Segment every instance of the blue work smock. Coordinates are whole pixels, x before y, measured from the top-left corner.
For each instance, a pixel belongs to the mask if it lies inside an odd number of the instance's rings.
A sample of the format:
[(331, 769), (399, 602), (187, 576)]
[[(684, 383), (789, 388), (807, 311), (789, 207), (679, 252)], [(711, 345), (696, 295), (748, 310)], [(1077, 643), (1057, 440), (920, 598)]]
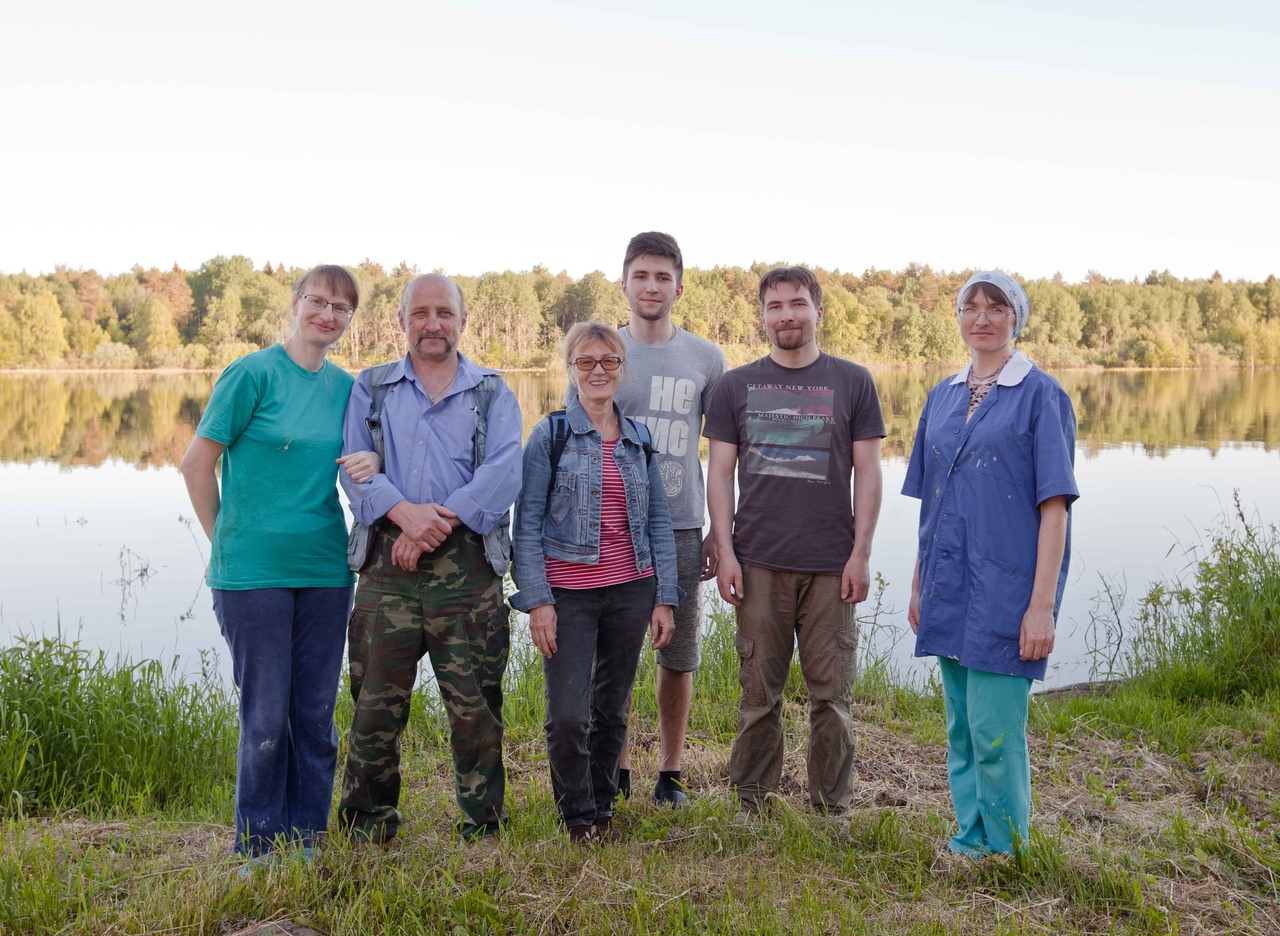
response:
[(1045, 373), (1017, 351), (967, 423), (969, 367), (932, 388), (922, 412), (902, 493), (921, 500), (918, 553), (920, 576), (920, 613), (915, 655), (953, 658), (972, 670), (1044, 679), (1048, 660), (1023, 661), (1018, 657), (1021, 622), (1029, 605), (1036, 566), (1041, 503), (1055, 496), (1065, 495), (1068, 504), (1066, 545), (1058, 578), (1054, 607), (1055, 621), (1067, 576), (1071, 547), (1071, 505), (1079, 496), (1074, 477), (1076, 422), (1071, 400), (1055, 379)]

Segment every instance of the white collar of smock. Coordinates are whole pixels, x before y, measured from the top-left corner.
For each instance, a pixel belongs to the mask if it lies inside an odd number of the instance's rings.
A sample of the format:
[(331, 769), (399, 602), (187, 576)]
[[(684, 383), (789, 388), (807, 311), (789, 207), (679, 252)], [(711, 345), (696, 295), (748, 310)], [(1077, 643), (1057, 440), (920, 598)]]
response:
[[(1001, 386), (1016, 386), (1025, 378), (1035, 364), (1020, 351), (1015, 350), (1010, 358), (1001, 371), (996, 383)], [(972, 367), (972, 361), (950, 381), (950, 386), (966, 383)]]

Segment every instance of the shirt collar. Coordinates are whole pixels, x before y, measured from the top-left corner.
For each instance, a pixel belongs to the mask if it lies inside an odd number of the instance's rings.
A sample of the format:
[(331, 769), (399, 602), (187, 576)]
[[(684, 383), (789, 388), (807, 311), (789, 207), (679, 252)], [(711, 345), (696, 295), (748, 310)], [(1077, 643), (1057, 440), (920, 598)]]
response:
[[(1033, 362), (1020, 351), (1015, 350), (1009, 360), (1004, 366), (997, 380), (997, 384), (1001, 386), (1015, 386), (1021, 383), (1034, 366)], [(966, 383), (972, 367), (971, 361), (950, 381), (950, 385), (957, 385)]]

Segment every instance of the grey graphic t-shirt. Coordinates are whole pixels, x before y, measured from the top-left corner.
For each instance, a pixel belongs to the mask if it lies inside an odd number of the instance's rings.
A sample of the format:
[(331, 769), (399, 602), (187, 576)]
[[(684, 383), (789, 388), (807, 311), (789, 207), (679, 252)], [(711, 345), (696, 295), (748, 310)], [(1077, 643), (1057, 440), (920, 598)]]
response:
[(781, 367), (768, 357), (728, 372), (721, 381), (707, 411), (704, 435), (738, 447), (738, 502), (734, 526), (734, 549), (739, 561), (775, 570), (840, 575), (853, 547), (852, 475), (852, 442), (886, 435), (876, 387), (867, 368), (824, 353), (811, 365), (794, 369)]
[[(622, 413), (645, 423), (649, 429), (665, 486), (673, 526), (675, 530), (702, 529), (705, 516), (705, 486), (699, 456), (699, 446), (704, 414), (716, 385), (726, 369), (725, 357), (717, 345), (677, 327), (673, 339), (655, 347), (632, 339), (626, 327), (619, 329), (626, 345), (625, 377), (615, 396)], [(571, 383), (566, 393), (566, 402), (575, 390)]]

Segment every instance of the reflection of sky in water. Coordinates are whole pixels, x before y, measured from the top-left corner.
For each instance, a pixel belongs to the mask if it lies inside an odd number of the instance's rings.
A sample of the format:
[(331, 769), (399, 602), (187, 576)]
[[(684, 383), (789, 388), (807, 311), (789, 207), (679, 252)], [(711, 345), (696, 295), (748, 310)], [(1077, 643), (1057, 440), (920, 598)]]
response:
[[(230, 671), (202, 575), (209, 545), (193, 520), (190, 528), (178, 519), (193, 516), (182, 479), (175, 468), (143, 469), (113, 459), (100, 466), (63, 469), (48, 463), (0, 465), (0, 526), (7, 534), (0, 550), (0, 629), (6, 634), (40, 632), (80, 633), (86, 645), (166, 660), (177, 652), (183, 671), (199, 672), (199, 650), (218, 650), (224, 674)], [(1074, 516), (1072, 564), (1048, 684), (1063, 684), (1085, 679), (1089, 671), (1085, 630), (1100, 574), (1125, 578), (1132, 610), (1152, 579), (1187, 568), (1187, 549), (1202, 542), (1204, 531), (1231, 509), (1232, 489), (1239, 488), (1247, 512), (1256, 509), (1264, 522), (1280, 522), (1280, 454), (1244, 445), (1205, 449), (1173, 449), (1157, 459), (1132, 446), (1105, 447), (1076, 463), (1082, 497)], [(911, 659), (911, 639), (905, 621), (919, 503), (899, 495), (906, 462), (895, 457), (885, 463), (885, 497), (871, 564), (890, 582), (885, 601), (897, 613), (881, 621), (905, 633), (893, 655), (919, 678), (928, 664)]]

